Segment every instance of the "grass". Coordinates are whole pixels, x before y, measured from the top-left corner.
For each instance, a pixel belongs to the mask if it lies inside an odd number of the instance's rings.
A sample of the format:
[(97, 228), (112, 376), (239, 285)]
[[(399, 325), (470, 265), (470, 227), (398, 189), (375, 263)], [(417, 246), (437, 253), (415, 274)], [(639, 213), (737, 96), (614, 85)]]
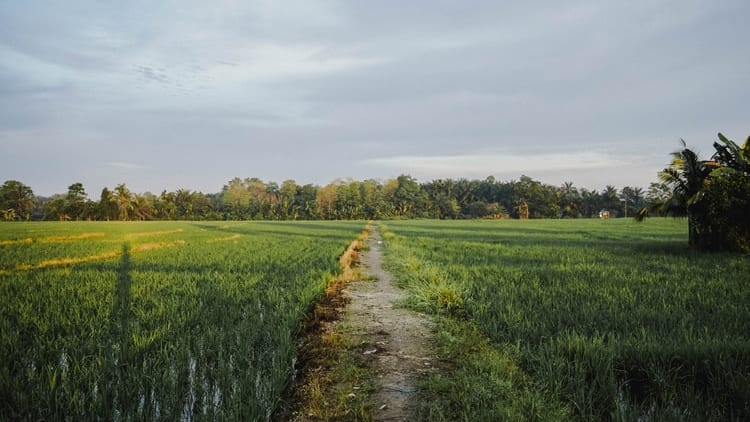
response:
[[(381, 224), (388, 266), (411, 294), (407, 305), (436, 316), (436, 346), (447, 370), (425, 379), (420, 389), (420, 415), (426, 420), (750, 420), (750, 260), (747, 255), (701, 253), (687, 249), (686, 221), (653, 219), (639, 225), (628, 220), (486, 221), (395, 221)], [(312, 308), (332, 282), (357, 256), (341, 253), (362, 229), (362, 223), (180, 222), (136, 223), (10, 223), (0, 225), (0, 406), (1, 420), (34, 419), (187, 419), (268, 420), (293, 378), (301, 321), (308, 315), (325, 319), (329, 313)], [(371, 405), (366, 399), (371, 375), (358, 347), (333, 331), (320, 336), (333, 370), (329, 379), (314, 378), (307, 392), (313, 416), (322, 420), (369, 420)], [(347, 271), (344, 278), (361, 277)]]
[(687, 248), (686, 221), (653, 219), (641, 225), (628, 220), (466, 221), (397, 221), (386, 223), (387, 263), (410, 293), (409, 306), (437, 315), (440, 321), (437, 342), (451, 371), (426, 381), (428, 398), (422, 412), (430, 420), (737, 420), (750, 419), (750, 260), (744, 255), (698, 253)]
[[(368, 396), (372, 391), (371, 381), (374, 376), (369, 364), (361, 359), (362, 353), (345, 333), (346, 321), (339, 321), (341, 310), (349, 302), (343, 291), (348, 283), (365, 279), (359, 268), (360, 253), (366, 249), (366, 242), (371, 230), (369, 224), (356, 240), (352, 242), (339, 259), (341, 270), (339, 275), (329, 283), (325, 293), (305, 322), (299, 348), (298, 383), (274, 418), (278, 420), (362, 421), (372, 421), (372, 404)], [(334, 326), (333, 321), (339, 322)]]
[(106, 419), (111, 420), (167, 420), (201, 418), (233, 420), (267, 420), (280, 402), (282, 393), (291, 382), (300, 324), (340, 269), (338, 258), (362, 229), (363, 223), (164, 222), (152, 223), (16, 223), (0, 225), (0, 356), (0, 420)]

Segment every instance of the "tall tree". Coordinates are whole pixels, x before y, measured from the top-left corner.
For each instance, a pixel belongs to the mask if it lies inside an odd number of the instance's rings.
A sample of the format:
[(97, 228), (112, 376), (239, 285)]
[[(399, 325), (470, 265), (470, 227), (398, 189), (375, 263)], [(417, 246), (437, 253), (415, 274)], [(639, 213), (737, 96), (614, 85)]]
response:
[(66, 212), (66, 204), (65, 197), (61, 195), (57, 194), (52, 196), (48, 201), (45, 206), (44, 219), (50, 221), (66, 221), (72, 219)]
[(159, 197), (158, 205), (156, 208), (157, 213), (162, 219), (171, 220), (175, 219), (177, 215), (176, 196), (174, 192), (170, 192), (163, 190)]
[(118, 218), (121, 220), (127, 221), (131, 219), (132, 209), (133, 211), (132, 195), (131, 191), (126, 187), (125, 183), (121, 183), (116, 186), (113, 195), (114, 202), (117, 204), (118, 214)]
[(97, 205), (97, 219), (104, 221), (116, 220), (119, 214), (118, 210), (118, 206), (113, 193), (108, 188), (104, 187), (101, 192), (99, 201)]
[(295, 201), (298, 189), (297, 183), (293, 180), (289, 179), (282, 182), (282, 183), (278, 191), (279, 200), (277, 213), (279, 218), (285, 220), (296, 220), (299, 216), (299, 210), (296, 206)]
[(580, 216), (580, 195), (577, 188), (575, 187), (573, 183), (568, 181), (563, 183), (563, 184), (558, 191), (558, 199), (560, 206), (560, 213), (561, 217), (576, 218)]
[(601, 200), (603, 209), (608, 211), (613, 212), (613, 216), (615, 215), (619, 215), (622, 208), (621, 206), (619, 194), (616, 188), (612, 185), (607, 185), (601, 193)]
[(232, 218), (241, 219), (249, 218), (248, 213), (248, 209), (250, 202), (250, 193), (245, 183), (240, 178), (235, 178), (222, 188), (223, 200), (224, 204), (226, 205)]
[(135, 219), (142, 221), (149, 220), (153, 220), (156, 214), (153, 203), (154, 197), (153, 195), (148, 193), (144, 194), (137, 194), (137, 193), (133, 195), (132, 205), (133, 209), (133, 215)]
[(328, 220), (337, 218), (336, 212), (337, 184), (335, 181), (325, 186), (317, 189), (315, 200), (317, 216), (318, 219)]
[(280, 187), (276, 182), (270, 181), (265, 183), (265, 198), (266, 202), (263, 211), (263, 218), (266, 219), (276, 220), (280, 219), (279, 213), (280, 195)]
[(266, 185), (260, 178), (250, 178), (243, 180), (250, 194), (249, 213), (251, 218), (261, 219), (264, 218), (264, 214), (268, 204), (267, 196)]
[(178, 189), (174, 194), (174, 203), (176, 211), (175, 217), (178, 219), (191, 220), (196, 220), (205, 218), (211, 212), (210, 201), (205, 195), (200, 192), (194, 192), (187, 189)]
[(558, 216), (559, 210), (559, 206), (554, 187), (543, 184), (523, 174), (520, 179), (513, 183), (513, 207), (516, 216), (519, 216), (519, 207), (525, 204), (528, 208), (530, 218), (554, 218)]
[(306, 184), (306, 185), (299, 187), (295, 200), (295, 204), (300, 210), (300, 217), (303, 219), (310, 220), (315, 219), (318, 213), (316, 199), (318, 188), (312, 184)]
[(8, 213), (12, 208), (15, 219), (29, 220), (34, 204), (34, 196), (32, 188), (16, 180), (7, 180), (0, 188), (0, 209)]
[(73, 184), (68, 187), (68, 192), (65, 198), (65, 213), (68, 218), (75, 220), (86, 218), (84, 214), (86, 207), (87, 196), (82, 183), (78, 182)]
[(644, 197), (643, 188), (626, 186), (620, 192), (619, 196), (623, 206), (624, 217), (631, 216), (644, 206)]
[(360, 219), (364, 218), (361, 194), (361, 189), (360, 182), (352, 180), (343, 181), (337, 186), (335, 206), (337, 218), (346, 219)]
[(376, 180), (368, 179), (361, 183), (360, 188), (360, 192), (363, 208), (364, 217), (370, 219), (376, 219), (380, 218), (381, 211), (379, 202), (380, 186)]
[(399, 175), (396, 180), (396, 188), (392, 196), (392, 200), (395, 209), (398, 216), (413, 216), (415, 208), (419, 200), (420, 187), (414, 178), (408, 175)]
[(583, 188), (580, 190), (581, 202), (580, 209), (581, 213), (584, 217), (589, 218), (596, 216), (602, 208), (602, 204), (601, 195), (595, 190), (590, 190)]
[[(671, 190), (668, 184), (662, 181), (651, 182), (645, 197), (645, 204), (643, 208), (648, 208), (654, 212), (658, 212), (658, 205), (667, 202), (671, 197)], [(663, 216), (663, 213), (659, 213), (660, 216)]]
[(701, 202), (701, 191), (712, 168), (704, 161), (700, 160), (697, 154), (686, 146), (685, 140), (681, 140), (682, 149), (673, 152), (671, 164), (658, 174), (659, 179), (670, 188), (670, 195), (664, 202), (652, 204), (640, 210), (637, 216), (637, 220), (643, 220), (651, 211), (656, 211), (666, 215), (688, 215), (689, 246), (698, 246), (700, 231), (700, 216), (705, 213), (704, 206)]

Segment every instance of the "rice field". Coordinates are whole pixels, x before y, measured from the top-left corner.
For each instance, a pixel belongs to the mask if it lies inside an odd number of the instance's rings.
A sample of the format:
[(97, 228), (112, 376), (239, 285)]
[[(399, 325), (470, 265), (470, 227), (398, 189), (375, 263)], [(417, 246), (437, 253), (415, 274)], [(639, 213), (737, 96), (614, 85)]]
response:
[[(734, 254), (708, 254), (688, 250), (685, 220), (655, 219), (639, 224), (626, 220), (432, 221), (395, 221), (380, 223), (388, 266), (411, 295), (407, 305), (434, 315), (437, 321), (436, 352), (443, 358), (442, 371), (423, 381), (419, 413), (424, 420), (748, 420), (750, 411), (750, 256)], [(67, 223), (10, 223), (0, 225), (0, 411), (0, 420), (195, 420), (269, 420), (284, 390), (293, 382), (299, 324), (332, 277), (340, 271), (338, 257), (365, 227), (362, 222), (183, 222)]]
[(194, 420), (268, 420), (277, 405), (283, 391), (293, 380), (297, 336), (301, 322), (330, 279), (340, 271), (338, 258), (363, 229), (362, 222), (311, 223), (232, 222), (72, 223), (7, 223), (0, 226), (0, 420)]
[(426, 420), (750, 420), (750, 258), (746, 255), (696, 252), (688, 249), (686, 220), (654, 219), (640, 224), (628, 220), (430, 221), (393, 221), (380, 226), (385, 232), (388, 264), (411, 294), (409, 305), (439, 318), (438, 347), (448, 370), (425, 382), (426, 396), (420, 412)]

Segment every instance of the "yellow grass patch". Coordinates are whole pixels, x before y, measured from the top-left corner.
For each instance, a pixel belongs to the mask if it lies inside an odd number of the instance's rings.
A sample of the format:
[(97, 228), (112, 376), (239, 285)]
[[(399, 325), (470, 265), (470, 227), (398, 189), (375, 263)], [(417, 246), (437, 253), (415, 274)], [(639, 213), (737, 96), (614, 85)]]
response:
[(11, 245), (15, 244), (28, 243), (32, 243), (34, 240), (31, 238), (24, 238), (26, 239), (6, 240), (0, 240), (0, 246)]
[(112, 251), (100, 254), (82, 257), (70, 257), (45, 260), (35, 264), (19, 264), (16, 268), (18, 271), (59, 266), (71, 265), (80, 263), (113, 258), (120, 256), (122, 252), (116, 251)]
[[(122, 256), (122, 251), (112, 251), (83, 257), (72, 257), (58, 258), (41, 261), (35, 264), (20, 264), (16, 266), (15, 271), (21, 271), (62, 266), (66, 266), (88, 262), (116, 258)], [(183, 239), (171, 242), (161, 242), (147, 243), (135, 246), (130, 249), (130, 253), (137, 253), (183, 245), (186, 243)], [(11, 270), (0, 270), (0, 274), (6, 274), (11, 272)]]
[(208, 239), (208, 243), (213, 243), (225, 241), (235, 240), (240, 238), (242, 236), (239, 234), (233, 234), (235, 235), (225, 237), (217, 238), (209, 240)]
[(0, 241), (0, 245), (25, 244), (37, 242), (40, 243), (53, 243), (80, 240), (101, 237), (105, 236), (105, 233), (101, 232), (94, 232), (92, 233), (83, 233), (78, 235), (64, 236), (51, 236), (34, 239), (32, 238), (28, 238), (12, 240), (4, 240)]
[(136, 233), (132, 233), (125, 236), (126, 239), (130, 239), (144, 237), (148, 237), (165, 235), (178, 233), (183, 232), (183, 229), (175, 229), (177, 230), (161, 231), (146, 232)]
[(355, 279), (360, 275), (355, 273), (355, 268), (359, 262), (359, 254), (367, 238), (369, 237), (371, 226), (368, 224), (363, 232), (354, 240), (340, 257), (339, 261), (341, 269), (341, 274), (339, 278), (346, 281)]
[(52, 236), (38, 239), (37, 241), (43, 243), (49, 243), (79, 240), (87, 239), (91, 238), (104, 237), (106, 233), (100, 232), (93, 232), (91, 233), (83, 233), (78, 235), (66, 236)]
[(135, 253), (142, 252), (169, 247), (172, 247), (186, 244), (185, 240), (178, 240), (171, 242), (162, 242), (146, 243), (132, 247), (131, 252)]

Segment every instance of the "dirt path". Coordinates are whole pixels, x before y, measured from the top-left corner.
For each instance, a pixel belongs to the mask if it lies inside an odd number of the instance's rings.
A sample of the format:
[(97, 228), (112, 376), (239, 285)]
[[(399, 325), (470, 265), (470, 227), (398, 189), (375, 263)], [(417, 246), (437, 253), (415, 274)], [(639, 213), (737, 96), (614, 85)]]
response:
[(369, 250), (363, 251), (361, 258), (362, 272), (375, 279), (347, 284), (344, 294), (351, 298), (342, 318), (345, 334), (356, 344), (360, 344), (357, 350), (367, 356), (377, 377), (374, 381), (375, 391), (373, 395), (374, 411), (374, 421), (403, 421), (416, 419), (413, 413), (417, 378), (426, 372), (434, 370), (437, 360), (431, 348), (434, 326), (424, 315), (402, 308), (397, 304), (407, 296), (405, 292), (392, 284), (392, 275), (382, 268), (383, 259), (381, 237), (375, 227), (368, 240)]

